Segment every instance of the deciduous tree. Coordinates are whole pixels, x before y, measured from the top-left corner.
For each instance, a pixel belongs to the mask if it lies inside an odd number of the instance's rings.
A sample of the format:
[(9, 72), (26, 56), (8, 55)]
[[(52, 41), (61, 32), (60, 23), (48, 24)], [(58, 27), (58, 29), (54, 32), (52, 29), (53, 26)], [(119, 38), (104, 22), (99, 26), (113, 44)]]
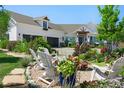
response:
[(8, 30), (10, 17), (9, 16), (9, 12), (2, 7), (4, 6), (0, 6), (1, 7), (3, 8), (0, 10), (0, 38), (3, 38), (6, 33)]
[(98, 33), (97, 37), (99, 37), (97, 38), (101, 40), (105, 40), (110, 43), (111, 43), (112, 46), (120, 42), (121, 41), (123, 41), (124, 40), (123, 36), (124, 38), (124, 16), (123, 18), (120, 22), (119, 18), (120, 10), (118, 8), (119, 6), (110, 5), (106, 5), (104, 6), (98, 6), (98, 8), (101, 18), (101, 20), (97, 28)]

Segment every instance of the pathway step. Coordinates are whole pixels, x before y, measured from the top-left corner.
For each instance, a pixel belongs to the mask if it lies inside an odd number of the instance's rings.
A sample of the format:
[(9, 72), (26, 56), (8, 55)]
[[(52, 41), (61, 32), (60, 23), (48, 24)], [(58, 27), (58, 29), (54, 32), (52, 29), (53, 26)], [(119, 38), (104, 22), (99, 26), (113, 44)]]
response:
[(24, 75), (25, 71), (25, 69), (23, 68), (16, 68), (10, 72), (10, 75)]
[(26, 80), (25, 76), (24, 72), (25, 74), (25, 69), (23, 68), (16, 68), (13, 70), (6, 76), (4, 78), (2, 81), (4, 87), (18, 86), (21, 85), (26, 85)]

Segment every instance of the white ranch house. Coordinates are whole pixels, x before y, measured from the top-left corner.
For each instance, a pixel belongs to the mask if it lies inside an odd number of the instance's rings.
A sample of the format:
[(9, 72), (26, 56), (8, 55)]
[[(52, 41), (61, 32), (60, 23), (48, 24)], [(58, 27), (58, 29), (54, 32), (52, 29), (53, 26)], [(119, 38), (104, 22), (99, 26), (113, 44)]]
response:
[(26, 39), (27, 41), (31, 41), (29, 40), (33, 39), (38, 36), (42, 36), (50, 43), (52, 47), (60, 47), (60, 44), (64, 42), (66, 41), (64, 40), (68, 40), (69, 42), (74, 41), (80, 44), (84, 42), (96, 42), (96, 36), (97, 32), (96, 29), (96, 25), (92, 23), (86, 24), (57, 24), (51, 23), (47, 16), (33, 18), (29, 16), (28, 16), (13, 12), (10, 12), (11, 17), (9, 31), (8, 30), (9, 39), (10, 41), (14, 41)]

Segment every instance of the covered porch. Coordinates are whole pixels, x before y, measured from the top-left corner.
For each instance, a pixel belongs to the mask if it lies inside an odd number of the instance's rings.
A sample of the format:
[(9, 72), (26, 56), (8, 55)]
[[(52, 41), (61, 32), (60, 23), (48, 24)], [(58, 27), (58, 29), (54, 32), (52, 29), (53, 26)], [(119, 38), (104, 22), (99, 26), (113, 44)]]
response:
[(80, 45), (85, 42), (89, 42), (88, 32), (89, 33), (88, 31), (77, 31), (76, 35), (77, 33), (77, 36), (76, 43)]

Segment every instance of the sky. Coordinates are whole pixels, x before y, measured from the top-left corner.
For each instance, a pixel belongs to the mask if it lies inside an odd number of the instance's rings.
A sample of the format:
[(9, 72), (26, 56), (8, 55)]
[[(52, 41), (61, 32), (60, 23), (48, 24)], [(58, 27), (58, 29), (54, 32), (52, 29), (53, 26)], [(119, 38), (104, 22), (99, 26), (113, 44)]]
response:
[[(26, 6), (22, 5), (8, 5), (4, 6), (5, 8), (5, 9), (17, 12), (18, 13), (19, 13), (33, 17), (49, 16), (47, 17), (49, 18), (51, 22), (58, 24), (86, 24), (91, 22), (97, 24), (100, 22), (100, 16), (98, 11), (97, 6), (93, 5), (24, 5)], [(124, 15), (124, 6), (119, 6), (120, 11), (120, 15), (119, 18), (121, 19)]]

